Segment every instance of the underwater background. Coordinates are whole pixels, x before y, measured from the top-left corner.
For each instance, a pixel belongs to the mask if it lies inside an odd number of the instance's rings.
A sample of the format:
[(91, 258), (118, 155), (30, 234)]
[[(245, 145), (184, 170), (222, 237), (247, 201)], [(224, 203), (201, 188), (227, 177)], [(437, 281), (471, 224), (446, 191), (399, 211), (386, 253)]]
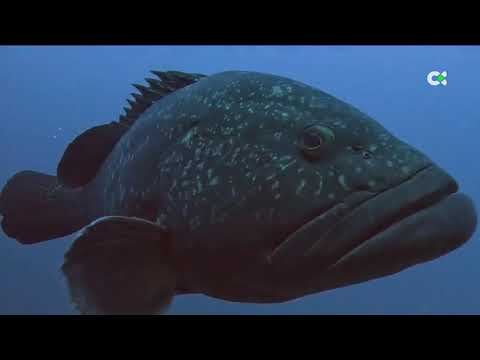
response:
[[(418, 148), (451, 174), (459, 183), (461, 190), (471, 196), (480, 211), (480, 46), (193, 46), (0, 46), (0, 189), (15, 172), (28, 169), (53, 174), (66, 146), (79, 134), (90, 127), (117, 120), (133, 88), (132, 83), (144, 84), (150, 70), (176, 70), (207, 75), (228, 70), (241, 70), (265, 72), (288, 77), (316, 87), (351, 104), (374, 118), (400, 139)], [(177, 296), (168, 314), (480, 314), (480, 238), (478, 229), (472, 239), (459, 249), (436, 260), (413, 267), (391, 276), (352, 286), (312, 295), (282, 304), (245, 304), (225, 302), (200, 295)], [(72, 241), (72, 236), (29, 246), (19, 244), (0, 231), (0, 314), (76, 314), (69, 302), (67, 288), (60, 270), (64, 253)], [(426, 82), (426, 75), (433, 70), (448, 72), (448, 85), (433, 87)]]

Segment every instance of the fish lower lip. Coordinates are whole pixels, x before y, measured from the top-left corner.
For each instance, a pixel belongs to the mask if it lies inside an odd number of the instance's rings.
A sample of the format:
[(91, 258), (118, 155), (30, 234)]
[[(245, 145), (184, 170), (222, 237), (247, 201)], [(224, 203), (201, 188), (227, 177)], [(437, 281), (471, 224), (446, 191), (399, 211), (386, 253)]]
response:
[[(453, 193), (442, 198), (438, 201), (414, 213), (400, 219), (385, 229), (376, 233), (344, 255), (330, 266), (331, 270), (341, 268), (345, 270), (349, 268), (363, 268), (364, 275), (369, 272), (379, 275), (379, 269), (385, 273), (380, 275), (396, 272), (408, 266), (433, 259), (457, 248), (470, 238), (476, 227), (477, 222), (475, 209), (472, 200), (463, 193)], [(376, 259), (373, 264), (369, 259)]]
[[(369, 198), (358, 206), (344, 210), (340, 209), (341, 216), (337, 216), (338, 211), (330, 211), (313, 219), (289, 236), (279, 250), (272, 254), (271, 262), (279, 261), (291, 263), (311, 259), (315, 262), (315, 266), (326, 267), (330, 266), (374, 235), (383, 231), (395, 223), (413, 214), (438, 202), (449, 195), (456, 192), (458, 187), (455, 181), (439, 167), (433, 165), (427, 167), (408, 180), (390, 189)], [(329, 223), (325, 220), (329, 216), (334, 219)], [(292, 249), (296, 253), (292, 257)]]

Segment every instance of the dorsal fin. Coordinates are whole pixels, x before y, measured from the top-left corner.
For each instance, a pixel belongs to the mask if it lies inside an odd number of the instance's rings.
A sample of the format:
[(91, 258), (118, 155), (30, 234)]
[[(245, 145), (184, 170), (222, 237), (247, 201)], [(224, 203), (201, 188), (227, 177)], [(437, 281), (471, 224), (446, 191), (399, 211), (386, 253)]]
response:
[(57, 175), (59, 182), (73, 188), (79, 187), (84, 185), (94, 178), (99, 168), (114, 146), (125, 132), (130, 128), (127, 125), (115, 122), (91, 128), (85, 131), (71, 142), (66, 149), (57, 167)]
[(167, 95), (198, 81), (207, 75), (186, 73), (175, 71), (152, 71), (160, 80), (148, 78), (146, 80), (149, 86), (132, 84), (141, 93), (132, 93), (134, 100), (127, 98), (130, 108), (124, 107), (125, 114), (120, 116), (118, 121), (94, 127), (81, 134), (70, 143), (64, 153), (57, 167), (57, 175), (59, 183), (74, 188), (84, 186), (95, 177), (99, 169), (118, 141), (143, 112), (155, 102)]
[(178, 90), (198, 81), (207, 75), (185, 73), (177, 71), (168, 71), (164, 72), (158, 71), (153, 71), (151, 72), (161, 80), (149, 78), (145, 79), (149, 86), (134, 84), (133, 85), (141, 94), (132, 93), (134, 100), (129, 99), (127, 100), (131, 108), (125, 110), (125, 115), (121, 115), (119, 121), (120, 123), (127, 122), (132, 123), (154, 102), (173, 92)]

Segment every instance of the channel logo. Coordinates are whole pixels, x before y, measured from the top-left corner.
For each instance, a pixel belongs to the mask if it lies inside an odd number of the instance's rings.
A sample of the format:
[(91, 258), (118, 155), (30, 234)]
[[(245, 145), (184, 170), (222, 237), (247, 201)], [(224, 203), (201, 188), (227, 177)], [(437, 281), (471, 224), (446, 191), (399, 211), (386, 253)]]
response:
[(427, 76), (427, 82), (432, 86), (437, 86), (441, 84), (444, 86), (447, 86), (447, 71), (444, 71), (440, 73), (439, 71), (431, 71)]

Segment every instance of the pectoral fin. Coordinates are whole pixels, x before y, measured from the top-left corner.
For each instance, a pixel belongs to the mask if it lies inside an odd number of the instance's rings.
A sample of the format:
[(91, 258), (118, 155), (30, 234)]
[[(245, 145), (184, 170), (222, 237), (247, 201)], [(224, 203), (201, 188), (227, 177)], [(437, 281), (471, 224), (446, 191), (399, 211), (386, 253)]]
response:
[(73, 302), (82, 314), (153, 314), (165, 311), (174, 296), (176, 283), (176, 275), (172, 258), (172, 244), (167, 232), (164, 228), (155, 223), (143, 219), (117, 216), (110, 216), (98, 219), (80, 231), (72, 246), (65, 256), (65, 260), (62, 270), (66, 276)]

